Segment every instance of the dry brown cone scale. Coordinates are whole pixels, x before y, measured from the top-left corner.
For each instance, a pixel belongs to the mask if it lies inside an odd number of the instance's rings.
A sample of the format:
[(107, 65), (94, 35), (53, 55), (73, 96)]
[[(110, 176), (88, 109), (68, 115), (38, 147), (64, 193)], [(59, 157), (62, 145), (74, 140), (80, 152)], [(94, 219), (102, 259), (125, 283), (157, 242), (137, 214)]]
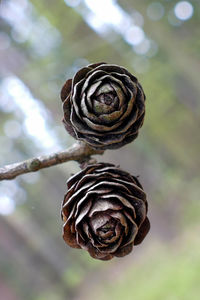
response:
[(115, 257), (122, 257), (130, 253), (134, 245), (138, 245), (142, 242), (149, 230), (150, 224), (147, 215), (147, 203), (146, 196), (137, 178), (111, 164), (105, 163), (97, 163), (88, 166), (70, 178), (67, 183), (68, 189), (62, 205), (62, 218), (64, 222), (63, 231), (63, 238), (68, 245), (74, 248), (81, 248), (87, 250), (92, 257), (101, 260), (109, 260)]
[(138, 132), (144, 121), (145, 109), (145, 96), (143, 90), (136, 77), (131, 74), (125, 68), (112, 64), (98, 63), (89, 65), (79, 70), (72, 79), (67, 80), (62, 89), (61, 96), (63, 103), (64, 116), (63, 120), (66, 130), (75, 138), (83, 141), (92, 147), (98, 149), (116, 149), (126, 144), (131, 142), (138, 136)]

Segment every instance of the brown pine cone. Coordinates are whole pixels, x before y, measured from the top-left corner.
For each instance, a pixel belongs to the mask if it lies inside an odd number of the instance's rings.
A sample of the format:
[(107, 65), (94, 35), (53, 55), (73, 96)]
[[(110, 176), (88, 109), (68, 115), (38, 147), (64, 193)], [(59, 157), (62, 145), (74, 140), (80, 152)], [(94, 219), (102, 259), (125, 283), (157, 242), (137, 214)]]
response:
[(87, 250), (93, 258), (104, 260), (111, 260), (114, 256), (122, 257), (130, 253), (134, 245), (141, 243), (150, 229), (150, 224), (147, 216), (147, 205), (146, 196), (137, 178), (109, 163), (96, 163), (88, 166), (70, 178), (67, 183), (68, 189), (63, 201), (61, 214), (64, 222), (63, 229), (63, 238), (68, 245), (74, 248), (81, 248)]
[(131, 142), (137, 137), (139, 128), (143, 125), (145, 110), (145, 96), (143, 90), (136, 77), (129, 73), (125, 68), (115, 65), (103, 63), (98, 63), (89, 65), (79, 70), (72, 79), (67, 80), (61, 91), (61, 98), (63, 102), (64, 117), (63, 121), (66, 129), (71, 135), (77, 139), (83, 140), (93, 148), (99, 148), (103, 150), (108, 149), (116, 149), (126, 144)]

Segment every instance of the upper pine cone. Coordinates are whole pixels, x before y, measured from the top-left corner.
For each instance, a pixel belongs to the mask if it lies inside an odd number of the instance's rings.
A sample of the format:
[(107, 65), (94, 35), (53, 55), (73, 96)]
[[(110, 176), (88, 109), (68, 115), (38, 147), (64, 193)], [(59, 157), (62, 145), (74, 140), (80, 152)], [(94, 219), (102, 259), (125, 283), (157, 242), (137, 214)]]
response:
[(63, 237), (67, 244), (74, 248), (81, 248), (87, 250), (93, 258), (104, 260), (111, 260), (114, 256), (119, 257), (127, 255), (132, 251), (133, 246), (141, 243), (149, 231), (150, 225), (147, 215), (147, 204), (146, 195), (141, 186), (137, 178), (109, 163), (98, 163), (89, 165), (84, 169), (70, 178), (67, 183), (68, 189), (62, 205), (62, 217), (64, 222), (63, 229)]
[(137, 137), (139, 128), (143, 125), (145, 110), (145, 96), (142, 88), (137, 79), (124, 68), (116, 65), (103, 63), (99, 63), (89, 65), (79, 70), (72, 79), (67, 80), (61, 91), (61, 98), (63, 102), (64, 118), (63, 120), (65, 127), (70, 134), (77, 139), (82, 140), (94, 148), (103, 150), (108, 149), (116, 149), (132, 141)]

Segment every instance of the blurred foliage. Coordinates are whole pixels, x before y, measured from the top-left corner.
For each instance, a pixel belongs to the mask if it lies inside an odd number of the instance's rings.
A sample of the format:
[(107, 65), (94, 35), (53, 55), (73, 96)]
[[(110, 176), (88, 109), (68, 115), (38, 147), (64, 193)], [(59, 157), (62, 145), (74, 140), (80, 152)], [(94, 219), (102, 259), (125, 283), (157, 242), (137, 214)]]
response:
[[(199, 62), (200, 54), (199, 23), (200, 7), (197, 0), (190, 1), (194, 10), (190, 18), (184, 21), (175, 16), (175, 7), (179, 1), (169, 0), (152, 1), (70, 0), (61, 1), (45, 0), (2, 0), (0, 6), (0, 163), (4, 165), (38, 155), (63, 149), (73, 143), (73, 139), (67, 135), (62, 125), (62, 109), (59, 97), (60, 89), (66, 79), (71, 77), (81, 67), (92, 62), (103, 61), (122, 65), (138, 77), (144, 88), (147, 97), (146, 118), (138, 139), (133, 143), (115, 151), (107, 151), (99, 160), (120, 164), (122, 168), (135, 175), (139, 175), (149, 199), (149, 215), (152, 225), (151, 232), (142, 245), (136, 247), (134, 253), (123, 259), (116, 259), (110, 262), (101, 262), (93, 260), (83, 251), (71, 249), (64, 244), (61, 235), (60, 204), (66, 189), (66, 181), (70, 174), (79, 171), (78, 164), (72, 162), (32, 174), (24, 175), (12, 181), (0, 183), (0, 286), (2, 299), (11, 300), (35, 300), (92, 299), (95, 294), (96, 299), (155, 299), (178, 300), (198, 299), (199, 292), (198, 281), (200, 265), (198, 232), (200, 209), (198, 198), (200, 193), (199, 155), (200, 149), (200, 107)], [(121, 13), (121, 23), (116, 21)]]
[[(115, 278), (110, 277), (110, 281), (101, 280), (100, 284), (95, 284), (95, 299), (99, 299), (103, 300), (110, 299), (124, 299), (129, 300), (133, 299), (144, 300), (156, 300), (163, 299), (172, 300), (181, 299), (186, 300), (191, 299), (198, 300), (200, 291), (198, 276), (200, 267), (200, 261), (199, 252), (200, 242), (198, 234), (199, 228), (197, 228), (192, 234), (187, 232), (179, 241), (171, 245), (171, 250), (169, 253), (169, 246), (164, 246), (156, 242), (151, 247), (147, 254), (142, 256), (136, 264), (126, 267), (126, 272), (122, 274), (118, 273)], [(86, 292), (85, 299), (94, 299), (94, 290)], [(192, 250), (188, 247), (187, 242), (192, 246)]]

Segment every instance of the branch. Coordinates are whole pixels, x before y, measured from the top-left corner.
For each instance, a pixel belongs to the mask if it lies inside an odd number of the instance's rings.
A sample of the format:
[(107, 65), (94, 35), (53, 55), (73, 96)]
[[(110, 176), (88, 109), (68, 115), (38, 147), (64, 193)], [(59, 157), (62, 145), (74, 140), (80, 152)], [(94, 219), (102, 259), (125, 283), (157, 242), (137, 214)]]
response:
[(0, 180), (13, 179), (18, 176), (26, 173), (38, 171), (38, 170), (73, 160), (83, 164), (89, 160), (91, 155), (98, 154), (103, 154), (104, 150), (96, 150), (81, 142), (76, 142), (73, 146), (69, 148), (64, 151), (59, 152), (48, 155), (41, 156), (29, 159), (22, 162), (11, 164), (4, 167), (0, 168)]

